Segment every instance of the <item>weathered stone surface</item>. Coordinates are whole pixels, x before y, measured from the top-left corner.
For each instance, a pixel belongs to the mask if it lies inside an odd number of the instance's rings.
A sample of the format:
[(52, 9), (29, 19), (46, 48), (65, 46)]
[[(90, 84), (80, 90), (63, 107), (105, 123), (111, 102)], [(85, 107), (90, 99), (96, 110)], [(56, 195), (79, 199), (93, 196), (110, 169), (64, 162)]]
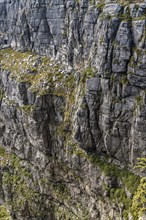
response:
[[(60, 220), (71, 219), (80, 220), (84, 219), (93, 220), (126, 219), (124, 212), (130, 212), (126, 205), (133, 196), (133, 192), (129, 191), (123, 180), (124, 172), (119, 177), (107, 162), (111, 161), (122, 167), (132, 168), (135, 164), (138, 157), (146, 157), (146, 53), (145, 18), (146, 3), (125, 5), (116, 1), (108, 1), (103, 5), (98, 1), (83, 0), (79, 1), (73, 0), (18, 0), (0, 0), (0, 92), (0, 142), (7, 150), (21, 159), (20, 165), (13, 161), (6, 160), (0, 171), (0, 202), (10, 202), (9, 207), (13, 219), (24, 220)], [(20, 51), (32, 51), (34, 54), (29, 54), (21, 58)], [(123, 201), (116, 190), (120, 190), (126, 201)], [(22, 195), (25, 190), (30, 194), (34, 201), (27, 195)], [(19, 204), (18, 196), (20, 192), (20, 206), (14, 203), (15, 199)], [(48, 56), (51, 60), (49, 64), (43, 55)], [(130, 213), (128, 220), (133, 220)], [(41, 64), (43, 57), (45, 65)], [(22, 169), (27, 168), (27, 173)], [(13, 48), (13, 52), (7, 48)], [(23, 176), (18, 172), (19, 168)], [(118, 169), (118, 173), (123, 172)], [(19, 178), (15, 179), (18, 174)]]

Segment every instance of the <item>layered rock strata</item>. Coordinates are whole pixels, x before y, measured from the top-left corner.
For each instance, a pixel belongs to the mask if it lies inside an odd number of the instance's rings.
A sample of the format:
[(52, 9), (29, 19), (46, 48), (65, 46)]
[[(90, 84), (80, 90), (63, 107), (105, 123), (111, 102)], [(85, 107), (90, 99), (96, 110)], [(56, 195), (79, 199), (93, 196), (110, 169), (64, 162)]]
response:
[(1, 202), (7, 205), (13, 219), (33, 219), (37, 220), (70, 219), (99, 219), (103, 220), (116, 219), (138, 219), (138, 215), (132, 216), (132, 199), (139, 182), (139, 177), (124, 169), (132, 169), (136, 162), (137, 158), (146, 156), (146, 130), (145, 126), (146, 92), (146, 41), (145, 37), (146, 19), (146, 3), (139, 3), (123, 4), (123, 2), (102, 3), (88, 0), (80, 1), (71, 0), (65, 1), (50, 0), (34, 1), (20, 0), (6, 1), (0, 0), (0, 7), (0, 87), (0, 143), (7, 150), (1, 149), (1, 169), (0, 176)]

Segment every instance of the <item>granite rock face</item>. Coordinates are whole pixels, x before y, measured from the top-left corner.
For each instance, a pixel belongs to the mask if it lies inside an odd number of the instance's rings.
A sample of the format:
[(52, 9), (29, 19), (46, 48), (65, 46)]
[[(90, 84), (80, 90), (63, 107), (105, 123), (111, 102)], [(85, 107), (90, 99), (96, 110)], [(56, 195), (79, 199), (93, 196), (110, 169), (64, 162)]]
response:
[[(107, 165), (109, 161), (121, 167), (132, 168), (139, 157), (146, 157), (146, 37), (145, 33), (146, 23), (146, 3), (133, 3), (126, 5), (111, 1), (106, 1), (104, 5), (97, 1), (82, 0), (78, 1), (74, 0), (0, 0), (0, 62), (0, 142), (7, 150), (0, 177), (0, 185), (2, 189), (1, 201), (9, 204), (9, 209), (14, 219), (22, 220), (31, 219), (39, 220), (68, 219), (108, 220), (133, 219), (126, 205), (133, 195), (124, 182), (116, 173), (112, 165)], [(118, 200), (117, 197), (121, 198), (115, 193), (116, 189), (121, 189), (120, 193), (128, 200)], [(20, 192), (21, 198), (15, 206), (14, 202)], [(14, 176), (21, 176), (21, 169), (24, 178), (18, 179)], [(21, 192), (25, 191), (30, 194), (34, 201), (27, 195)], [(9, 153), (9, 164), (6, 162)], [(50, 59), (49, 64), (46, 57)]]

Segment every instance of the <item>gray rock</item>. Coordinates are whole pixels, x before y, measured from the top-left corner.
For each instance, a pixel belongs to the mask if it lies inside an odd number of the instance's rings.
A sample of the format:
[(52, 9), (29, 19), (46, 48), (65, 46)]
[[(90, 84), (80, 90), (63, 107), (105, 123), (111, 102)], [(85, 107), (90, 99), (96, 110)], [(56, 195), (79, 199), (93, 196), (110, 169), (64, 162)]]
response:
[[(146, 156), (146, 56), (145, 21), (146, 3), (137, 4), (133, 3), (128, 6), (121, 5), (115, 1), (106, 0), (105, 5), (100, 5), (101, 1), (77, 0), (18, 0), (0, 0), (0, 45), (1, 51), (9, 55), (8, 46), (17, 52), (31, 51), (38, 54), (33, 66), (37, 71), (41, 64), (41, 56), (44, 55), (50, 58), (50, 66), (55, 67), (50, 75), (48, 68), (48, 74), (53, 80), (46, 85), (48, 89), (40, 94), (31, 90), (31, 82), (22, 82), (12, 76), (13, 69), (6, 68), (1, 55), (0, 72), (0, 143), (9, 151), (11, 156), (14, 154), (18, 157), (6, 160), (0, 169), (0, 202), (9, 202), (9, 209), (14, 219), (29, 220), (85, 219), (113, 220), (124, 219), (122, 212), (126, 206), (118, 202), (114, 204), (110, 199), (111, 189), (124, 189), (128, 199), (132, 195), (119, 177), (114, 177), (105, 171), (110, 172), (105, 155), (112, 161), (123, 167), (131, 168), (135, 165), (137, 158)], [(20, 62), (20, 71), (16, 71), (20, 75), (25, 73), (27, 77), (37, 73), (29, 68), (30, 57), (24, 61), (28, 68), (23, 69)], [(47, 80), (43, 79), (39, 85), (43, 90)], [(85, 71), (85, 66), (93, 71), (89, 74)], [(63, 85), (63, 91), (58, 91), (59, 85)], [(53, 64), (60, 66), (61, 72)], [(59, 80), (55, 79), (57, 71)], [(19, 187), (14, 186), (15, 180)], [(22, 205), (17, 207), (17, 202)], [(71, 82), (65, 80), (71, 78)], [(17, 160), (21, 160), (20, 165)]]

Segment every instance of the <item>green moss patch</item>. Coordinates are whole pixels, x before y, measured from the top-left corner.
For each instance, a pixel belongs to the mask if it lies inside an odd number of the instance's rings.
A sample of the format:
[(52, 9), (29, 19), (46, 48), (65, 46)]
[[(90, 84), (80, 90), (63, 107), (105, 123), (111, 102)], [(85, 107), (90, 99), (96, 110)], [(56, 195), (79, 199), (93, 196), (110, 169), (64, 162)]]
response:
[(50, 61), (49, 58), (45, 57), (41, 57), (38, 55), (27, 52), (23, 53), (19, 51), (14, 51), (11, 49), (5, 49), (0, 51), (1, 61), (1, 68), (10, 71), (10, 77), (14, 78), (17, 82), (25, 82), (30, 84), (31, 85), (29, 89), (33, 92), (37, 93), (39, 95), (44, 95), (49, 93), (54, 94), (58, 96), (66, 96), (67, 92), (74, 89), (75, 83), (75, 79), (74, 74), (66, 74), (66, 76), (63, 69), (64, 68), (59, 66), (54, 62)]
[(0, 206), (0, 220), (11, 220), (11, 219), (10, 215), (5, 206)]

